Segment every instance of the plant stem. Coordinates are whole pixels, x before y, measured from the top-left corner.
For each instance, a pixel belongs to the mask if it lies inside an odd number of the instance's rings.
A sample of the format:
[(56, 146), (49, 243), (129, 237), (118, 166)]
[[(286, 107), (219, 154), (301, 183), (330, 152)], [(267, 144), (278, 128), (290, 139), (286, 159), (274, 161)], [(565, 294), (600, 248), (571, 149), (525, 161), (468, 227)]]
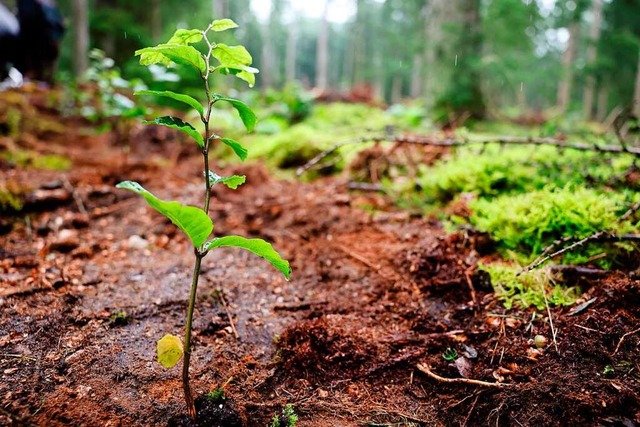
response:
[[(198, 283), (202, 260), (206, 256), (207, 252), (200, 252), (199, 247), (194, 250), (196, 258), (194, 269), (185, 329), (184, 353), (182, 379), (186, 405), (190, 416), (194, 419), (196, 418), (196, 412), (194, 400), (190, 385), (189, 371), (191, 352), (191, 336), (193, 315), (196, 301)], [(211, 137), (209, 123), (214, 102), (211, 97), (209, 85), (210, 65), (210, 58), (213, 47), (206, 37), (206, 32), (210, 29), (211, 25), (204, 31), (203, 35), (209, 48), (208, 54), (204, 57), (207, 71), (201, 76), (204, 82), (207, 104), (207, 111), (201, 118), (205, 128), (205, 144), (202, 150), (204, 163), (205, 185), (205, 197), (204, 210), (208, 215), (211, 195), (211, 184), (209, 178), (209, 150)]]
[(184, 349), (183, 370), (182, 374), (183, 388), (185, 396), (185, 400), (189, 414), (194, 420), (196, 416), (195, 405), (190, 386), (189, 375), (189, 371), (191, 351), (191, 335), (193, 314), (196, 300), (198, 282), (201, 266), (203, 256), (196, 250), (195, 254), (196, 258), (194, 269), (190, 296), (185, 329)]

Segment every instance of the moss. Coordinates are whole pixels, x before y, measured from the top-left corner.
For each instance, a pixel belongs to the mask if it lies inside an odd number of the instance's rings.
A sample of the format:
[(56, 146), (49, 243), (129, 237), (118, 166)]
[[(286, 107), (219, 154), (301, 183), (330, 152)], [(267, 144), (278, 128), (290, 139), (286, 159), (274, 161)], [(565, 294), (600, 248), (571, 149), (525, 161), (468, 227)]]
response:
[(62, 156), (53, 154), (49, 155), (42, 155), (33, 151), (23, 150), (15, 150), (3, 154), (0, 156), (10, 163), (22, 168), (30, 168), (40, 170), (46, 170), (61, 171), (70, 170), (72, 163), (69, 158)]
[(477, 152), (481, 147), (461, 149), (454, 158), (440, 161), (432, 168), (424, 167), (420, 169), (418, 182), (426, 203), (444, 203), (452, 200), (460, 193), (473, 193), (482, 198), (504, 194), (516, 194), (551, 187), (564, 187), (568, 182), (577, 185), (586, 185), (611, 181), (624, 172), (632, 163), (632, 159), (623, 156), (619, 156), (611, 160), (599, 153), (589, 153), (569, 150), (562, 152), (553, 147), (501, 147), (497, 144), (489, 144), (481, 153)]
[[(638, 226), (628, 221), (620, 223), (619, 219), (628, 206), (628, 202), (623, 195), (609, 192), (603, 192), (576, 186), (568, 186), (561, 189), (546, 189), (518, 195), (504, 195), (491, 200), (482, 199), (471, 202), (470, 206), (473, 212), (469, 220), (477, 229), (490, 235), (504, 252), (514, 251), (524, 255), (523, 261), (529, 260), (538, 255), (549, 245), (559, 239), (571, 237), (579, 239), (601, 230), (608, 230), (615, 233), (624, 233), (636, 230)], [(601, 246), (592, 245), (577, 249), (572, 253), (565, 255), (564, 262), (581, 263), (602, 252)]]
[(519, 267), (511, 264), (499, 263), (479, 264), (480, 269), (489, 273), (495, 294), (508, 310), (514, 307), (525, 308), (533, 306), (542, 311), (546, 307), (545, 300), (545, 293), (550, 306), (568, 306), (574, 304), (580, 294), (580, 290), (573, 287), (564, 287), (553, 283), (546, 270), (536, 270), (524, 273), (517, 277)]
[(0, 186), (0, 212), (21, 211), (23, 207), (23, 202), (19, 194), (16, 194), (8, 189)]

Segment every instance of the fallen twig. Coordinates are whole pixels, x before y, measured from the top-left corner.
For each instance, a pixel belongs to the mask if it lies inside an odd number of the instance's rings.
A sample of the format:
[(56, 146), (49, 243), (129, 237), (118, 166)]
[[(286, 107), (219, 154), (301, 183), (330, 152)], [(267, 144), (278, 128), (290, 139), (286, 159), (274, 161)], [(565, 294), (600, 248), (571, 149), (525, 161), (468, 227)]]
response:
[[(529, 265), (520, 270), (516, 275), (519, 275), (535, 269), (546, 262), (585, 244), (597, 241), (604, 242), (614, 242), (627, 241), (640, 242), (640, 234), (632, 234), (618, 235), (612, 234), (608, 231), (599, 231), (595, 233), (554, 252), (543, 257), (539, 258)], [(628, 219), (623, 217), (619, 220), (622, 221)]]
[(239, 340), (240, 338), (239, 334), (235, 326), (231, 312), (228, 304), (222, 292), (220, 292), (219, 295), (220, 300), (225, 309), (231, 329), (236, 339)]
[(625, 338), (626, 338), (639, 332), (640, 332), (640, 328), (637, 329), (632, 331), (624, 334), (619, 341), (612, 355), (614, 355), (618, 352), (621, 345)]
[(508, 136), (492, 138), (466, 138), (462, 139), (448, 138), (440, 138), (432, 136), (399, 135), (379, 134), (345, 140), (324, 151), (296, 170), (298, 177), (318, 164), (321, 160), (347, 145), (372, 142), (393, 142), (401, 144), (413, 144), (443, 147), (458, 147), (476, 145), (484, 145), (494, 143), (512, 145), (525, 145), (552, 146), (561, 149), (569, 149), (581, 151), (592, 151), (619, 154), (629, 154), (640, 159), (640, 148), (623, 145), (603, 145), (573, 142), (568, 142), (562, 139), (538, 137), (516, 137)]
[(516, 384), (510, 383), (494, 383), (478, 380), (463, 378), (448, 378), (442, 377), (432, 372), (429, 366), (425, 364), (416, 365), (417, 369), (424, 373), (428, 376), (440, 382), (452, 384), (456, 384), (475, 385), (484, 387), (505, 388), (512, 386)]

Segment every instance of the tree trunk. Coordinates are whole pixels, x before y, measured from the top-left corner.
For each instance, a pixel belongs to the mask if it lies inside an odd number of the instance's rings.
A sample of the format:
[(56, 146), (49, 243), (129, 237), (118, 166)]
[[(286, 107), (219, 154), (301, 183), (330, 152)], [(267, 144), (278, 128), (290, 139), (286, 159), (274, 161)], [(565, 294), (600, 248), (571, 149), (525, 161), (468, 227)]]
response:
[(601, 123), (606, 117), (608, 113), (608, 95), (609, 95), (607, 86), (605, 82), (601, 82), (598, 93), (597, 109), (596, 118)]
[(161, 8), (161, 4), (160, 0), (151, 0), (151, 34), (153, 39), (155, 43), (159, 43), (162, 36), (162, 31)]
[(88, 68), (89, 48), (89, 31), (88, 8), (88, 4), (87, 0), (73, 0), (73, 19), (74, 41), (74, 52), (73, 61), (76, 78), (80, 78), (85, 73)]
[(422, 94), (422, 68), (423, 58), (421, 53), (416, 53), (413, 58), (413, 62), (411, 78), (410, 96), (413, 98), (419, 98)]
[(565, 113), (569, 105), (574, 75), (573, 69), (577, 53), (579, 32), (580, 26), (579, 21), (575, 21), (570, 24), (569, 31), (569, 38), (567, 47), (563, 55), (562, 61), (563, 69), (563, 75), (559, 83), (557, 97), (557, 107), (560, 113)]
[(229, 14), (228, 5), (226, 0), (212, 0), (212, 10), (214, 19), (218, 19), (227, 18)]
[(402, 98), (402, 76), (395, 74), (392, 81), (391, 96), (391, 102), (394, 104), (401, 102)]
[(635, 90), (633, 102), (633, 112), (636, 117), (640, 117), (640, 52), (639, 50), (638, 67), (636, 77)]
[[(603, 0), (593, 0), (593, 20), (591, 24), (589, 35), (589, 43), (586, 54), (587, 65), (592, 65), (596, 62), (597, 54), (597, 44), (600, 38), (600, 32), (601, 28)], [(591, 74), (587, 76), (586, 85), (584, 91), (583, 108), (584, 106), (584, 118), (589, 121), (593, 116), (593, 107), (596, 83), (595, 77)]]
[(298, 29), (297, 24), (293, 21), (288, 28), (288, 35), (286, 49), (286, 81), (291, 82), (296, 80), (297, 49)]
[(326, 89), (328, 85), (328, 49), (329, 33), (328, 10), (330, 0), (326, 0), (322, 18), (320, 32), (318, 37), (317, 48), (316, 75), (316, 87), (322, 90)]
[(364, 0), (356, 0), (357, 11), (356, 12), (354, 36), (354, 63), (353, 86), (364, 83), (365, 45), (365, 29), (364, 14), (365, 4)]

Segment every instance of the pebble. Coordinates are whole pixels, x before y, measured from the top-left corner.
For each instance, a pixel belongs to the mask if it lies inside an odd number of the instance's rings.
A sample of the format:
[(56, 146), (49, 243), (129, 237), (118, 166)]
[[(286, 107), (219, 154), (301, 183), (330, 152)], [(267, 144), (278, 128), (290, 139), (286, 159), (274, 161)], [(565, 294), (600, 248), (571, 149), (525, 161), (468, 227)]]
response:
[(56, 236), (53, 241), (50, 245), (51, 250), (63, 253), (69, 252), (79, 247), (80, 245), (80, 241), (78, 233), (75, 230), (63, 229)]
[(149, 247), (149, 242), (145, 239), (140, 236), (136, 235), (132, 235), (128, 238), (127, 242), (127, 246), (132, 249), (141, 250), (147, 249), (148, 245)]

